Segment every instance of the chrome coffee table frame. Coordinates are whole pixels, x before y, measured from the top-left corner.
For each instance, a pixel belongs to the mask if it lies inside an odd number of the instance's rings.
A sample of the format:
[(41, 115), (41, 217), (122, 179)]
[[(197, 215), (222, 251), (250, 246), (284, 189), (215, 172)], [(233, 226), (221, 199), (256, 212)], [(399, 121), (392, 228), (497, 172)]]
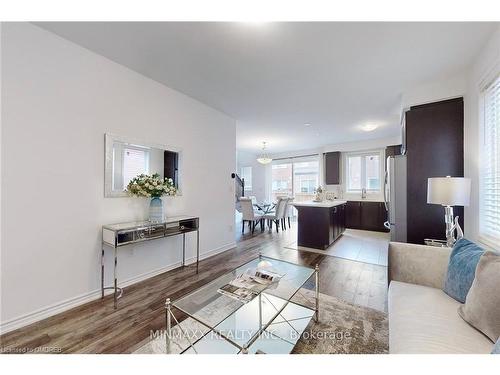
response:
[[(182, 334), (186, 336), (189, 346), (181, 352), (181, 354), (191, 349), (194, 353), (198, 353), (194, 346), (212, 332), (218, 336), (231, 344), (242, 354), (247, 354), (250, 348), (275, 321), (279, 316), (281, 320), (277, 324), (286, 322), (294, 331), (299, 332), (289, 323), (293, 320), (307, 319), (307, 316), (300, 318), (288, 320), (283, 316), (283, 312), (290, 304), (301, 307), (310, 311), (314, 316), (314, 321), (319, 322), (319, 266), (317, 265), (313, 268), (298, 265), (294, 263), (261, 255), (253, 260), (218, 278), (212, 282), (188, 294), (173, 302), (168, 297), (165, 302), (166, 338), (166, 350), (167, 354), (171, 354), (172, 332), (172, 320), (175, 322)], [(246, 304), (243, 304), (216, 323), (212, 324), (196, 316), (197, 311), (194, 313), (187, 308), (184, 308), (182, 302), (193, 296), (209, 284), (213, 284), (217, 285), (217, 281), (221, 280), (221, 286), (225, 284), (229, 275), (233, 275), (238, 271), (244, 271), (245, 267), (249, 267), (253, 264), (261, 260), (268, 260), (272, 262), (278, 262), (281, 264), (288, 264), (292, 267), (307, 269), (310, 273), (303, 276), (305, 280), (299, 284), (294, 285), (291, 292), (283, 297), (266, 293), (268, 289), (262, 290), (251, 302), (258, 299), (259, 307), (259, 327), (248, 340), (243, 345), (222, 332), (218, 327), (235, 314)], [(172, 310), (173, 308), (177, 309), (192, 319), (208, 329), (202, 336), (191, 342), (176, 318)], [(309, 302), (307, 298), (300, 291), (303, 286), (308, 282), (314, 274), (315, 280), (315, 288), (314, 309), (304, 304), (290, 301), (299, 293)], [(274, 315), (266, 322), (262, 323), (262, 301), (266, 299), (274, 309)], [(282, 306), (278, 307), (274, 306), (270, 298), (283, 300)], [(285, 339), (278, 337), (281, 340), (286, 341)]]

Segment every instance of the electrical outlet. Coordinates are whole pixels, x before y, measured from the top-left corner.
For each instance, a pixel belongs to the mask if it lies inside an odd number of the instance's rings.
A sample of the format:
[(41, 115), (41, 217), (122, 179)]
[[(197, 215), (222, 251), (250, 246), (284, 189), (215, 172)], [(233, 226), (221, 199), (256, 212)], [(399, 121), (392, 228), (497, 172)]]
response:
[(229, 225), (228, 228), (229, 232), (233, 232), (234, 228), (233, 229), (233, 225)]

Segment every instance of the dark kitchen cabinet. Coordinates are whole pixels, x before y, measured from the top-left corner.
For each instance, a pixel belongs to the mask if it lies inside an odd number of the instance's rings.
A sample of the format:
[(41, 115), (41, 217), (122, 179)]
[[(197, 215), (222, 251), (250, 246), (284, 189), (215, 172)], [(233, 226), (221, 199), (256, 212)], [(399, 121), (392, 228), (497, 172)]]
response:
[(345, 230), (346, 225), (345, 224), (345, 210), (346, 204), (342, 204), (331, 208), (330, 210), (331, 214), (331, 242), (333, 242), (339, 238)]
[(340, 234), (340, 227), (339, 216), (338, 211), (339, 213), (339, 207), (337, 206), (338, 207), (333, 207), (331, 211), (332, 215), (332, 238), (334, 242), (337, 239)]
[(361, 227), (361, 202), (355, 201), (348, 201), (346, 205), (345, 219), (346, 227), (347, 228), (356, 229), (360, 229)]
[(389, 232), (389, 229), (385, 227), (384, 223), (387, 221), (388, 221), (388, 212), (384, 203), (383, 202), (379, 202), (379, 214), (378, 227), (378, 231), (387, 232)]
[[(411, 107), (406, 113), (406, 144), (407, 166), (407, 242), (420, 244), (424, 243), (424, 238), (444, 239), (445, 233), (444, 210), (440, 205), (427, 204), (427, 178), (432, 177), (443, 177), (449, 175), (455, 177), (464, 177), (464, 162), (463, 145), (464, 141), (463, 108), (463, 97), (449, 100)], [(464, 229), (464, 207), (454, 207), (454, 214), (459, 216), (460, 225)]]
[(341, 234), (345, 231), (346, 227), (346, 221), (345, 223), (346, 217), (345, 215), (346, 211), (346, 204), (342, 204), (344, 205), (339, 206), (340, 210), (338, 216), (340, 228), (340, 234)]
[(366, 230), (377, 231), (387, 231), (383, 224), (386, 220), (386, 212), (384, 204), (381, 202), (362, 202), (361, 207), (361, 225), (362, 229)]
[(328, 185), (337, 185), (341, 183), (340, 170), (341, 156), (341, 152), (329, 152), (325, 154), (325, 183)]
[(296, 206), (298, 213), (298, 230), (297, 237), (299, 246), (314, 248), (324, 250), (340, 237), (345, 229), (345, 204), (340, 204), (333, 207)]
[(387, 213), (383, 202), (355, 201), (349, 201), (346, 206), (345, 217), (345, 223), (347, 228), (365, 230), (386, 232), (388, 230), (384, 227), (384, 223), (387, 219)]
[(392, 156), (396, 156), (401, 155), (401, 150), (402, 146), (401, 144), (399, 145), (395, 145), (387, 146), (386, 149), (385, 153), (386, 158)]

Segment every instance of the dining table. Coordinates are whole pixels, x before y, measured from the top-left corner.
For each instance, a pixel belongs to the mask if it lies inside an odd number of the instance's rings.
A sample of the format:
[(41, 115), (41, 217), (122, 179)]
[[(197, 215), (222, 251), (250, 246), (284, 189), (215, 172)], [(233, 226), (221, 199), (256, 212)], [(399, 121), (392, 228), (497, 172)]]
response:
[(265, 202), (261, 203), (255, 203), (254, 206), (255, 207), (265, 215), (268, 214), (275, 208), (276, 204), (274, 203), (268, 203)]

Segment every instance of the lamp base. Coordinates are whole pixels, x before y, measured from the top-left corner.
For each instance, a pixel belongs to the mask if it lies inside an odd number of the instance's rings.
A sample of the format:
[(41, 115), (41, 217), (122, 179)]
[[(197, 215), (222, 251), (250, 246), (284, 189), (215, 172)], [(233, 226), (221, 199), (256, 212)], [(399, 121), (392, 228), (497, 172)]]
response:
[[(460, 226), (458, 220), (459, 219), (458, 215), (455, 219), (453, 212), (453, 207), (449, 206), (445, 206), (445, 213), (446, 235), (446, 243), (448, 247), (452, 247), (458, 239), (463, 238), (463, 232)], [(459, 236), (455, 237), (455, 229), (458, 235)]]
[(445, 206), (445, 213), (446, 235), (447, 246), (451, 247), (453, 246), (455, 242), (454, 231), (454, 222), (453, 207), (449, 206)]

